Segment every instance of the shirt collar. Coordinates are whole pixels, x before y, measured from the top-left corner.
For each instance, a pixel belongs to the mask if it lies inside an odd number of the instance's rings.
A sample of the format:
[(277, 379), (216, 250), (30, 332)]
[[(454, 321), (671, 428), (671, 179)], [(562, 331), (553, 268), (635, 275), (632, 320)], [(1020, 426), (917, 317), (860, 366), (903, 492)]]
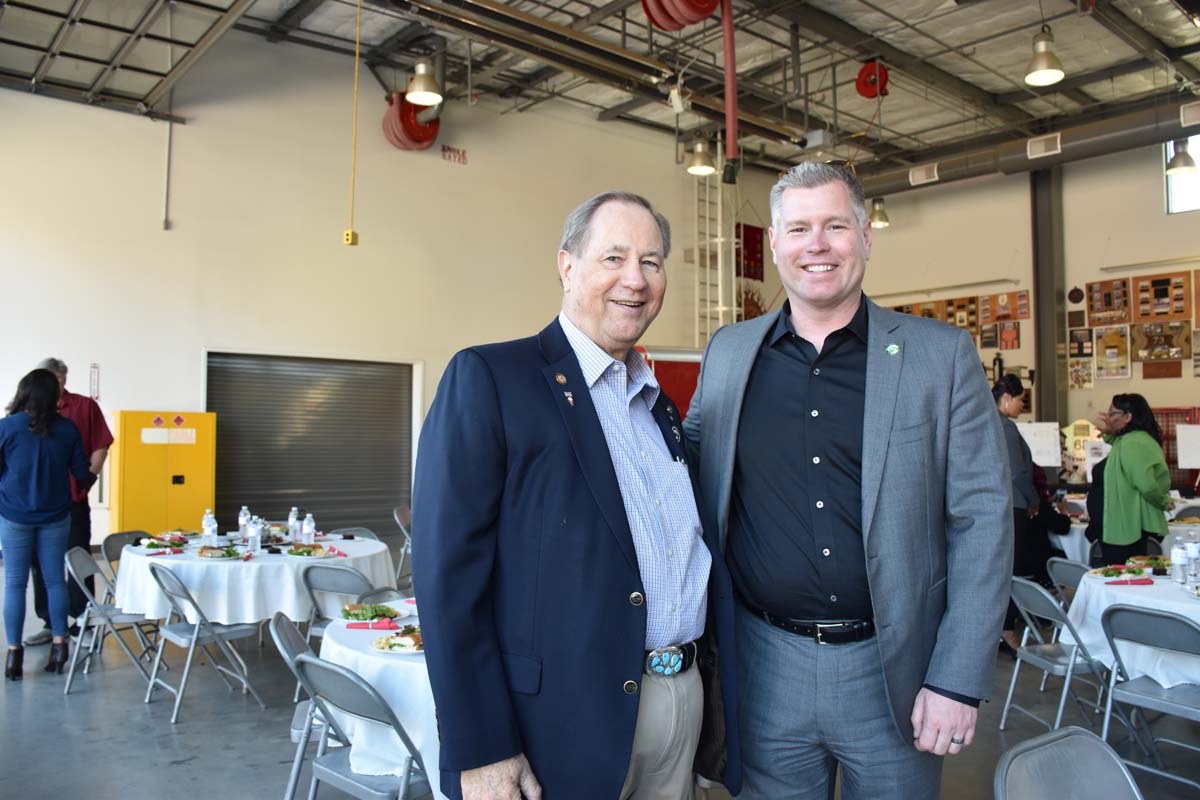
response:
[[(577, 358), (587, 386), (591, 389), (600, 377), (617, 361), (571, 322), (565, 313), (561, 312), (558, 317), (561, 326)], [(624, 363), (628, 371), (630, 396), (647, 390), (647, 400), (650, 407), (656, 402), (660, 388), (652, 370), (639, 353), (631, 349), (627, 354)]]
[[(861, 295), (859, 307), (849, 323), (839, 330), (845, 330), (851, 332), (864, 344), (868, 343), (868, 310), (865, 295)], [(772, 346), (784, 337), (795, 333), (791, 318), (790, 300), (786, 300), (772, 329), (768, 342)]]

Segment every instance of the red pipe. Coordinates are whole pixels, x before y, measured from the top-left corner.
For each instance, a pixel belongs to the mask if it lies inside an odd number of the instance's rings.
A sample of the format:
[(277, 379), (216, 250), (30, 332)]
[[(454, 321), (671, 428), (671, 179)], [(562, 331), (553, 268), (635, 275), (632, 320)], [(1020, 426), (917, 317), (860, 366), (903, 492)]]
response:
[(734, 30), (732, 16), (731, 0), (721, 0), (721, 11), (724, 43), (725, 111), (726, 124), (725, 143), (725, 157), (727, 161), (736, 161), (738, 152), (736, 77), (736, 64), (734, 48)]

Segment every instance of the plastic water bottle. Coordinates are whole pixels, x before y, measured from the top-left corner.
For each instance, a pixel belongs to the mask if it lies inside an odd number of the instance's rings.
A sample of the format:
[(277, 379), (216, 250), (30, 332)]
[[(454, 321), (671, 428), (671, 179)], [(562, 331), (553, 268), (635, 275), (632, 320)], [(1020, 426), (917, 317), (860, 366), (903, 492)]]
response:
[(247, 528), (246, 542), (248, 551), (255, 554), (260, 553), (263, 528), (263, 521), (259, 518), (254, 518), (248, 523)]
[(1171, 569), (1171, 578), (1178, 583), (1183, 584), (1187, 583), (1188, 563), (1188, 556), (1186, 546), (1183, 542), (1178, 541), (1172, 546), (1170, 555)]
[(212, 547), (217, 547), (218, 525), (211, 509), (206, 509), (205, 513), (202, 520), (202, 541), (204, 545)]
[(243, 538), (248, 534), (247, 527), (253, 517), (248, 507), (249, 506), (242, 506), (238, 516), (238, 528), (239, 536)]
[(1193, 586), (1200, 582), (1200, 538), (1195, 530), (1190, 530), (1185, 545), (1187, 560), (1187, 578), (1188, 584)]
[(299, 509), (296, 507), (292, 507), (287, 518), (288, 534), (288, 538), (295, 543), (300, 543), (300, 526)]
[(308, 513), (303, 520), (302, 529), (302, 543), (306, 545), (311, 545), (315, 543), (316, 525), (314, 517), (312, 513)]

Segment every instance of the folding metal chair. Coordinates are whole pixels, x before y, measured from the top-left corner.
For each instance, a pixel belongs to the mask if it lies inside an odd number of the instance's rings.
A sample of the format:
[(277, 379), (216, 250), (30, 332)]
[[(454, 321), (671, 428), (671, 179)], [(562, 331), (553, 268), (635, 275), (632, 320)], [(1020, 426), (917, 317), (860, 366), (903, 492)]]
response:
[(1093, 566), (1097, 566), (1101, 565), (1102, 557), (1102, 540), (1097, 540), (1092, 542), (1089, 548), (1089, 563)]
[[(307, 748), (314, 728), (319, 730), (324, 727), (325, 723), (315, 704), (309, 699), (296, 705), (290, 731), (291, 741), (297, 745), (283, 800), (290, 800), (294, 797)], [(299, 675), (295, 666), (295, 659), (303, 654), (314, 655), (303, 635), (293, 621), (281, 612), (277, 612), (270, 621), (269, 625), (272, 638), (286, 665), (299, 680)]]
[[(295, 666), (300, 680), (327, 722), (319, 742), (317, 754), (313, 761), (313, 778), (309, 795), (310, 800), (315, 797), (319, 783), (326, 783), (361, 800), (412, 800), (433, 796), (421, 755), (388, 704), (376, 689), (351, 670), (303, 653), (295, 659)], [(350, 768), (350, 747), (339, 748), (330, 754), (326, 752), (330, 729), (344, 742), (350, 741), (337, 722), (334, 710), (361, 720), (390, 727), (397, 735), (407, 752), (403, 759), (400, 775), (375, 776), (356, 773)]]
[(328, 535), (335, 538), (345, 534), (353, 534), (356, 538), (360, 539), (379, 540), (379, 537), (371, 529), (364, 527), (349, 527), (330, 531)]
[[(1082, 578), (1090, 570), (1087, 564), (1059, 557), (1051, 557), (1046, 564), (1048, 574), (1055, 587), (1061, 605), (1064, 611), (1069, 611), (1071, 602)], [(1059, 626), (1054, 626), (1051, 638), (1051, 643), (1057, 642), (1062, 630)], [(1044, 672), (1039, 691), (1044, 691), (1050, 673)], [(1099, 691), (1101, 687), (1088, 681), (1083, 681)], [(1100, 698), (1098, 693), (1097, 702)]]
[[(111, 583), (107, 593), (101, 595), (100, 603), (110, 603), (115, 601), (115, 585), (117, 578), (117, 570), (123, 549), (128, 545), (136, 545), (143, 539), (150, 536), (147, 532), (138, 530), (108, 534), (101, 542), (101, 568)], [(139, 633), (138, 637), (143, 648), (138, 657), (149, 662), (153, 660), (158, 637), (158, 622), (143, 617), (134, 624)], [(102, 637), (100, 643), (101, 651), (105, 637)]]
[[(1010, 709), (1018, 711), (1053, 730), (1060, 728), (1068, 693), (1082, 710), (1085, 703), (1099, 711), (1099, 696), (1095, 703), (1079, 699), (1071, 687), (1072, 679), (1083, 672), (1105, 676), (1107, 672), (1103, 664), (1094, 660), (1083, 644), (1064, 645), (1060, 642), (1047, 642), (1035, 622), (1034, 617), (1045, 619), (1057, 627), (1065, 628), (1075, 642), (1081, 642), (1077, 632), (1058, 602), (1048, 591), (1033, 581), (1013, 576), (1011, 596), (1026, 625), (1014, 668), (999, 727), (1004, 731)], [(1055, 720), (1052, 725), (1021, 706), (1012, 702), (1022, 662), (1063, 679), (1063, 687)], [(1037, 644), (1028, 643), (1032, 634)]]
[[(212, 665), (229, 690), (234, 690), (227, 677), (237, 680), (264, 710), (266, 705), (251, 684), (245, 664), (228, 643), (238, 639), (257, 637), (258, 625), (254, 623), (234, 624), (230, 625), (211, 623), (183, 582), (168, 568), (158, 564), (150, 564), (150, 573), (169, 601), (172, 615), (179, 618), (180, 622), (171, 622), (171, 615), (160, 629), (162, 639), (187, 650), (186, 661), (178, 689), (158, 677), (165, 647), (160, 641), (144, 702), (149, 704), (155, 687), (162, 687), (176, 696), (170, 723), (176, 723), (197, 647), (203, 649)], [(210, 647), (214, 643), (230, 663), (230, 668), (220, 665)], [(188, 609), (197, 620), (194, 624), (186, 621)]]
[[(323, 614), (318, 593), (330, 593), (358, 597), (375, 589), (370, 580), (359, 571), (347, 565), (319, 563), (309, 563), (302, 568), (300, 576), (310, 601), (311, 611), (307, 621), (305, 640), (307, 645), (314, 636), (321, 637), (331, 620)], [(301, 686), (298, 682), (294, 695), (294, 702), (299, 700)]]
[(1143, 796), (1125, 765), (1114, 750), (1093, 733), (1078, 727), (1069, 727), (1037, 736), (1016, 745), (1002, 755), (996, 767), (993, 786), (995, 800), (1062, 800), (1066, 798), (1103, 798), (1107, 800), (1143, 800)]
[(410, 598), (409, 596), (392, 587), (383, 587), (360, 594), (354, 602), (362, 604), (386, 604), (392, 602), (399, 602)]
[(1152, 537), (1146, 537), (1147, 555), (1154, 556), (1162, 556), (1164, 552), (1162, 544), (1159, 540)]
[(393, 518), (401, 532), (403, 540), (397, 565), (396, 574), (396, 583), (399, 587), (406, 557), (411, 558), (412, 537), (411, 532), (412, 513), (410, 507), (403, 505), (398, 505), (393, 510)]
[[(1193, 656), (1200, 670), (1200, 625), (1184, 617), (1167, 611), (1118, 604), (1109, 607), (1102, 613), (1102, 625), (1109, 646), (1115, 656), (1115, 666), (1111, 674), (1102, 735), (1106, 742), (1114, 703), (1123, 703), (1136, 708), (1130, 719), (1135, 721), (1137, 709), (1146, 709), (1200, 723), (1200, 685), (1191, 683), (1165, 688), (1148, 676), (1132, 678), (1117, 647), (1117, 641)], [(1157, 744), (1164, 743), (1200, 753), (1200, 747), (1176, 740), (1155, 736), (1147, 719), (1146, 732), (1150, 750), (1157, 764), (1156, 768), (1125, 759), (1129, 766), (1200, 789), (1200, 783), (1166, 771)], [(1131, 724), (1131, 729), (1141, 745), (1140, 736)]]
[(77, 621), (80, 631), (78, 643), (73, 653), (63, 694), (69, 694), (81, 656), (85, 651), (83, 644), (83, 632), (91, 630), (92, 634), (90, 643), (83, 658), (85, 674), (89, 673), (93, 658), (101, 653), (100, 646), (107, 635), (111, 633), (134, 665), (149, 683), (150, 677), (141, 661), (120, 635), (121, 631), (133, 630), (144, 648), (152, 647), (135, 623), (145, 620), (141, 615), (123, 613), (117, 606), (98, 602), (93, 591), (88, 588), (86, 579), (91, 577), (97, 580), (103, 589), (101, 597), (112, 596), (111, 584), (88, 550), (81, 547), (74, 547), (66, 553), (65, 560), (68, 573), (87, 598), (87, 606)]

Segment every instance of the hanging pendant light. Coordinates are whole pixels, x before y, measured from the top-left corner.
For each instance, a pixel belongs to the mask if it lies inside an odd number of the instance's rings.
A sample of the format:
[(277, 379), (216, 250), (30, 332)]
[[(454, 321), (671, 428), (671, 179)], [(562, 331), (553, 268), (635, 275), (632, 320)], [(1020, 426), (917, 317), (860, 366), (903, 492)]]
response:
[(1173, 154), (1166, 167), (1166, 175), (1171, 176), (1197, 172), (1197, 165), (1188, 152), (1188, 139), (1178, 139), (1173, 142)]
[(706, 141), (700, 140), (693, 143), (692, 151), (687, 164), (686, 171), (693, 176), (703, 177), (711, 175), (717, 171), (712, 157), (708, 150), (708, 145)]
[(1049, 86), (1059, 82), (1066, 76), (1062, 63), (1052, 50), (1054, 39), (1050, 26), (1043, 24), (1040, 32), (1033, 37), (1033, 56), (1027, 68), (1024, 80), (1028, 85), (1041, 87)]
[(869, 223), (871, 228), (876, 229), (882, 229), (890, 226), (890, 220), (884, 207), (884, 198), (874, 198), (872, 201), (872, 209), (869, 215)]
[(421, 57), (415, 62), (413, 75), (409, 79), (408, 87), (405, 99), (412, 104), (422, 106), (433, 106), (442, 102), (443, 98), (441, 91), (433, 74), (432, 62), (427, 58)]

